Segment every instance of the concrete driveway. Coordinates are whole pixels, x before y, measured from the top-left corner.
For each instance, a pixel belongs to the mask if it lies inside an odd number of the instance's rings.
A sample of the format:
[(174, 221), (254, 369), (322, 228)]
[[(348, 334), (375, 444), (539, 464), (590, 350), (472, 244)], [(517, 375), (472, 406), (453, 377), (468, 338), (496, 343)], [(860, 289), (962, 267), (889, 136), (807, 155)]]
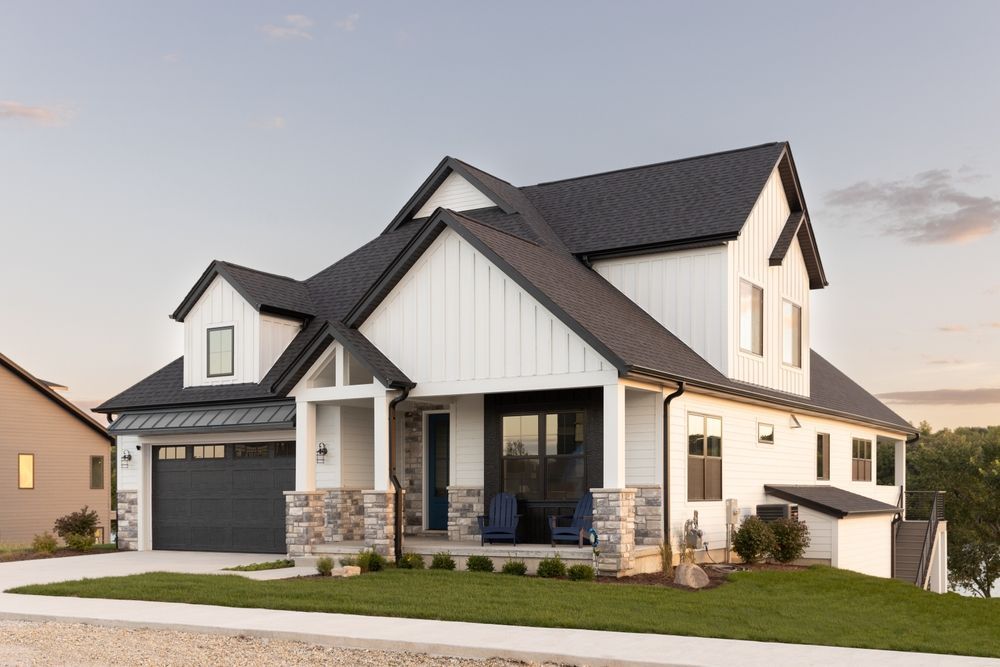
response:
[(217, 573), (226, 567), (274, 560), (282, 556), (273, 554), (242, 554), (207, 552), (145, 551), (124, 551), (107, 554), (56, 558), (0, 563), (0, 592), (19, 586), (91, 578), (137, 574), (146, 572), (163, 571), (182, 573)]

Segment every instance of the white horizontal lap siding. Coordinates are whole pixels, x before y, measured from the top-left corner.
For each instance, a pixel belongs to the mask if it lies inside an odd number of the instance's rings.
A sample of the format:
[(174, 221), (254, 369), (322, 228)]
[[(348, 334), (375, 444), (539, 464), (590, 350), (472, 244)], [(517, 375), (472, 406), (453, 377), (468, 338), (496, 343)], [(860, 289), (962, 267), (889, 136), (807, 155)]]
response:
[[(185, 354), (184, 359), (184, 386), (198, 386), (258, 382), (260, 378), (260, 358), (259, 351), (260, 315), (229, 283), (217, 276), (184, 319)], [(234, 375), (214, 378), (207, 377), (207, 330), (212, 327), (234, 326)]]
[[(779, 175), (776, 169), (771, 175), (750, 214), (738, 239), (729, 243), (729, 285), (728, 350), (730, 377), (743, 381), (801, 395), (808, 395), (809, 380), (808, 367), (809, 345), (809, 289), (808, 276), (797, 240), (791, 245), (782, 266), (769, 267), (769, 258), (776, 242), (790, 214), (790, 207)], [(764, 289), (763, 336), (763, 357), (740, 351), (740, 285), (742, 279)], [(803, 367), (799, 370), (782, 365), (782, 299), (788, 299), (802, 308), (802, 349)]]
[(593, 265), (597, 272), (654, 318), (722, 372), (726, 372), (727, 355), (726, 300), (727, 264), (725, 247), (668, 252), (597, 261)]
[(533, 377), (613, 370), (608, 362), (528, 293), (455, 232), (444, 230), (362, 325), (359, 330), (416, 383)]
[(625, 403), (625, 480), (627, 485), (646, 485), (657, 484), (659, 477), (657, 470), (657, 449), (659, 445), (657, 441), (657, 419), (662, 417), (662, 412), (659, 408), (661, 399), (660, 394), (635, 390), (626, 390)]
[(342, 452), (341, 421), (340, 406), (319, 404), (316, 408), (316, 443), (325, 443), (328, 450), (323, 463), (316, 463), (316, 488), (342, 488), (341, 470)]
[(349, 407), (341, 407), (341, 475), (343, 488), (370, 489), (374, 486), (374, 412), (371, 408)]
[[(142, 450), (136, 450), (140, 442), (139, 437), (134, 435), (117, 436), (117, 491), (136, 491), (139, 487)], [(132, 458), (127, 468), (122, 467), (121, 457), (127, 450)]]
[(418, 218), (430, 216), (438, 207), (458, 211), (471, 210), (495, 206), (495, 203), (458, 173), (452, 172), (442, 183), (421, 208), (417, 212), (413, 217)]
[(891, 526), (892, 515), (882, 514), (871, 516), (846, 517), (837, 522), (836, 531), (836, 539), (837, 557), (834, 563), (837, 568), (847, 569), (879, 577), (890, 577), (892, 565)]
[[(799, 519), (808, 526), (810, 543), (802, 556), (807, 559), (833, 560), (833, 535), (837, 519), (828, 515), (804, 507), (799, 505)], [(770, 497), (769, 502), (783, 503), (788, 501)]]
[(455, 471), (453, 485), (479, 487), (483, 486), (484, 448), (484, 403), (482, 394), (457, 396), (454, 414), (456, 443), (453, 451)]
[(294, 319), (268, 315), (261, 315), (260, 320), (261, 331), (260, 336), (260, 355), (259, 366), (261, 378), (265, 375), (299, 332), (301, 328), (301, 322)]

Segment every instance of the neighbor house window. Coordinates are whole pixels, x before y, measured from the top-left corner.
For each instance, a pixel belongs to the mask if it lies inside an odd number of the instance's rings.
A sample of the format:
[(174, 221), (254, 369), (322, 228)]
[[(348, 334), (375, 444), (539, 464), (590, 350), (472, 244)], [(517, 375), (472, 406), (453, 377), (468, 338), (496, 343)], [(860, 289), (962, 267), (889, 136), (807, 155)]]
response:
[(97, 527), (94, 532), (95, 542), (98, 544), (105, 544), (105, 532), (103, 527)]
[(701, 500), (722, 500), (722, 418), (690, 414), (688, 418), (688, 439), (689, 443), (688, 466), (688, 499), (692, 501)]
[(796, 367), (801, 367), (801, 307), (784, 300), (783, 305), (783, 331), (782, 360), (784, 364)]
[(526, 500), (578, 500), (586, 491), (584, 447), (584, 413), (576, 411), (565, 412), (522, 415), (507, 415), (502, 418), (502, 486), (504, 491)]
[(234, 374), (234, 326), (226, 326), (228, 327), (211, 328), (207, 330), (207, 371), (208, 377), (230, 376)]
[(817, 433), (817, 458), (816, 462), (817, 468), (817, 480), (830, 480), (830, 435), (823, 433)]
[(104, 466), (105, 460), (103, 456), (90, 456), (90, 489), (104, 489)]
[(774, 430), (774, 424), (758, 423), (758, 442), (762, 444), (774, 444), (775, 439)]
[(18, 454), (18, 489), (34, 489), (34, 454)]
[(758, 355), (763, 355), (763, 289), (745, 281), (741, 281), (740, 286), (740, 347), (743, 351)]
[(852, 442), (852, 481), (871, 481), (872, 477), (872, 444), (871, 440), (854, 438)]

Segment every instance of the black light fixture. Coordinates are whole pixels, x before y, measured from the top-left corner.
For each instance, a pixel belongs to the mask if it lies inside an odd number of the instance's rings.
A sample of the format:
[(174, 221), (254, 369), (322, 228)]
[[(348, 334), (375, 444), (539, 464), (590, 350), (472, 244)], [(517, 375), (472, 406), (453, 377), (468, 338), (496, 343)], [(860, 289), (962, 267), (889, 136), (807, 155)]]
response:
[(324, 442), (320, 442), (317, 449), (316, 454), (316, 462), (321, 464), (325, 462), (325, 458), (328, 452), (328, 448)]
[(120, 457), (121, 465), (122, 469), (127, 469), (132, 459), (132, 456), (129, 450), (125, 450)]

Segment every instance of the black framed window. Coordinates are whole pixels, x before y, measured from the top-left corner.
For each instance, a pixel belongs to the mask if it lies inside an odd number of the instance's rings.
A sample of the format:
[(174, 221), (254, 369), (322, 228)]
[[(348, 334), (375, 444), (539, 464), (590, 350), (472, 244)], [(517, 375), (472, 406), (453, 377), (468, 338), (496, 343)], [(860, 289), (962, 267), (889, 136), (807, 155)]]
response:
[(215, 377), (232, 376), (234, 372), (234, 326), (210, 328), (207, 331), (206, 351), (207, 363), (207, 377)]
[(852, 481), (871, 481), (872, 477), (872, 444), (871, 440), (855, 438), (852, 441)]
[(507, 415), (502, 418), (502, 490), (525, 500), (576, 500), (586, 492), (586, 468), (584, 440), (584, 413), (579, 411)]
[(823, 433), (817, 433), (817, 480), (830, 480), (830, 435)]
[(99, 489), (104, 489), (104, 470), (105, 458), (102, 456), (90, 456), (90, 489), (98, 490)]
[(689, 443), (688, 464), (688, 501), (722, 500), (722, 420), (718, 417), (694, 414), (689, 414), (688, 419), (688, 439)]

